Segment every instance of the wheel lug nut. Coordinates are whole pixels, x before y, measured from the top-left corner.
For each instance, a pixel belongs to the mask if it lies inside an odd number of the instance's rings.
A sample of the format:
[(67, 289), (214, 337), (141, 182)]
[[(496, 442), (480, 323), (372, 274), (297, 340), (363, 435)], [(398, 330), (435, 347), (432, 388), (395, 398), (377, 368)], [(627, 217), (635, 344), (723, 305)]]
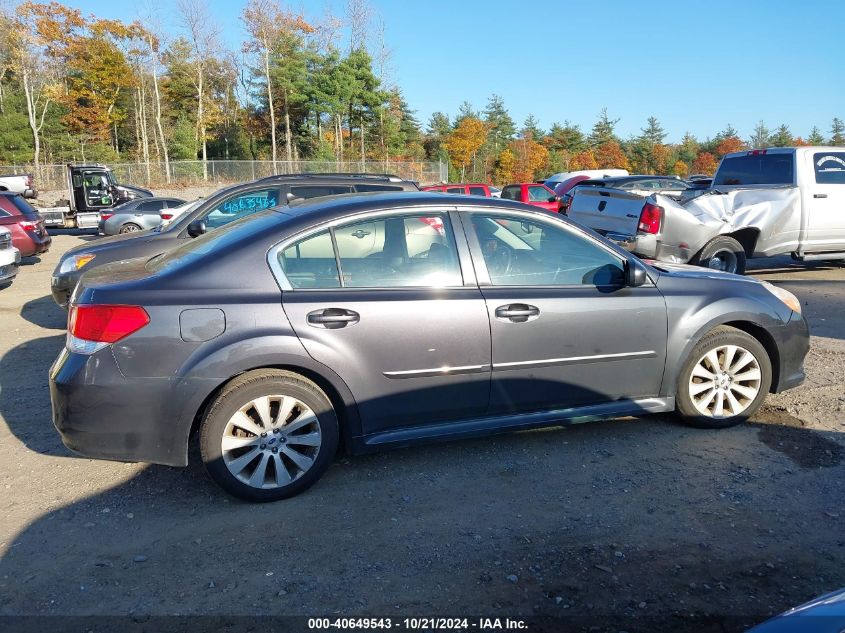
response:
[(266, 432), (262, 432), (261, 435), (261, 437), (267, 437), (267, 433)]
[(274, 428), (273, 431), (274, 434), (277, 434), (281, 431), (277, 428)]
[(260, 446), (260, 449), (263, 450), (266, 448), (266, 444), (262, 443)]
[(275, 447), (272, 450), (273, 455), (278, 453), (278, 449), (279, 448)]

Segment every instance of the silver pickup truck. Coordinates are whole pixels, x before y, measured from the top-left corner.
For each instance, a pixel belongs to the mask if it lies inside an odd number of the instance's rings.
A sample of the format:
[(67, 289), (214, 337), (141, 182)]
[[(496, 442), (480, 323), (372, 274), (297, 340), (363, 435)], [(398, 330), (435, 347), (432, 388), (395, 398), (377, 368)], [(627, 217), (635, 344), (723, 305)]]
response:
[(789, 254), (801, 261), (845, 259), (845, 147), (799, 147), (756, 150), (727, 154), (722, 160), (714, 176), (711, 188), (693, 197), (674, 198), (658, 194), (644, 198), (617, 189), (589, 187), (575, 189), (568, 214), (572, 219), (605, 235), (641, 257), (677, 263), (691, 263), (740, 274), (744, 273), (747, 258)]
[(7, 191), (20, 194), (25, 198), (37, 198), (37, 192), (33, 184), (33, 179), (31, 174), (6, 174), (0, 176), (0, 191)]

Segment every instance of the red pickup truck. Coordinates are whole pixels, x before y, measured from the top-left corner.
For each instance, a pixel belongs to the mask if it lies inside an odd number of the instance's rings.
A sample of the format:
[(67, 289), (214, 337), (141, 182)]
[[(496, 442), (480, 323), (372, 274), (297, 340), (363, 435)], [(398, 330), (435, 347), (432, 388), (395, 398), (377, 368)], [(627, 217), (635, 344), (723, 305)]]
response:
[(422, 191), (440, 191), (453, 194), (466, 194), (487, 197), (491, 197), (491, 193), (489, 185), (481, 183), (455, 183), (453, 184), (446, 184), (432, 185), (421, 187)]
[(543, 184), (535, 183), (518, 183), (505, 186), (502, 191), (501, 198), (518, 201), (545, 209), (552, 212), (559, 212), (560, 198), (556, 196), (555, 192)]

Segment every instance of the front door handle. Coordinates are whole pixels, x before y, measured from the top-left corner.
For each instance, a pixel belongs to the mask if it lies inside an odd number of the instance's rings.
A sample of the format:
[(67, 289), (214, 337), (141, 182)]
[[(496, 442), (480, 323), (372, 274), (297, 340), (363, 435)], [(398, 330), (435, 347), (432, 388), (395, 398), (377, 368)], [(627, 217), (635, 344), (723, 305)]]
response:
[(317, 327), (322, 327), (328, 329), (339, 329), (359, 322), (361, 316), (356, 312), (340, 308), (328, 308), (311, 312), (307, 316), (307, 322), (311, 325)]
[(827, 194), (821, 193), (817, 193), (812, 196), (815, 198), (826, 198), (828, 197)]
[(496, 308), (495, 313), (496, 318), (503, 320), (508, 320), (512, 322), (519, 323), (526, 322), (539, 316), (540, 310), (536, 306), (516, 303), (502, 306)]

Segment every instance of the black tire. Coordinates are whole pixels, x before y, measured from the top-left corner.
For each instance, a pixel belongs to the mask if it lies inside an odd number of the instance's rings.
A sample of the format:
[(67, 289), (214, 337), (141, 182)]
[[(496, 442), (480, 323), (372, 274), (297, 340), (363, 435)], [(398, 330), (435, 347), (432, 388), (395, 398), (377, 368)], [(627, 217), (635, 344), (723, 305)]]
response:
[[(693, 348), (683, 365), (677, 379), (676, 398), (676, 410), (685, 423), (701, 428), (727, 428), (745, 421), (755, 413), (765, 399), (771, 385), (772, 376), (771, 361), (763, 345), (751, 335), (738, 329), (726, 326), (719, 326), (705, 334)], [(691, 381), (693, 371), (706, 354), (723, 346), (736, 346), (750, 352), (757, 364), (760, 375), (757, 394), (738, 415), (715, 417), (703, 414), (693, 401)], [(733, 375), (745, 375), (746, 369), (742, 368)], [(743, 387), (747, 387), (753, 383), (737, 383)], [(706, 380), (697, 378), (703, 384)]]
[(747, 259), (744, 247), (736, 240), (727, 236), (718, 236), (707, 243), (692, 260), (692, 264), (708, 268), (730, 272), (741, 275), (745, 273)]
[[(292, 497), (304, 491), (316, 482), (327, 470), (334, 458), (339, 444), (339, 426), (338, 419), (330, 400), (316, 384), (301, 375), (287, 371), (268, 369), (248, 372), (234, 379), (224, 387), (208, 409), (201, 424), (200, 449), (203, 462), (210, 476), (226, 491), (236, 497), (255, 502), (269, 502)], [(269, 488), (254, 487), (243, 481), (231, 472), (225, 461), (222, 443), (227, 427), (237, 412), (257, 398), (273, 395), (289, 396), (302, 403), (312, 411), (316, 417), (320, 434), (320, 443), (312, 457), (313, 461), (310, 467), (287, 484)], [(262, 453), (258, 453), (253, 459), (257, 469), (264, 457)], [(282, 459), (281, 450), (277, 456)], [(279, 442), (277, 448), (283, 448)], [(275, 439), (271, 433), (270, 439)]]
[(143, 229), (137, 224), (129, 222), (123, 225), (119, 230), (119, 234), (125, 234), (131, 232), (135, 232), (140, 231)]

